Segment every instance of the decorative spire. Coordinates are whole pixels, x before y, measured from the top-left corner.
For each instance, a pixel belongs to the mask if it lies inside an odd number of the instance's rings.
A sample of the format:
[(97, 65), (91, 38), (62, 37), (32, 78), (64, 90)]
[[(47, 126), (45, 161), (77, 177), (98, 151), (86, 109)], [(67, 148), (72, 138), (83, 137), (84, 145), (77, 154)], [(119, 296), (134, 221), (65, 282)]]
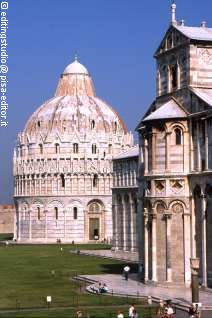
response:
[(75, 53), (74, 58), (75, 61), (78, 61), (78, 57), (77, 53)]
[(172, 17), (171, 22), (172, 24), (176, 24), (177, 20), (176, 22), (176, 4), (174, 0), (172, 2), (171, 9)]

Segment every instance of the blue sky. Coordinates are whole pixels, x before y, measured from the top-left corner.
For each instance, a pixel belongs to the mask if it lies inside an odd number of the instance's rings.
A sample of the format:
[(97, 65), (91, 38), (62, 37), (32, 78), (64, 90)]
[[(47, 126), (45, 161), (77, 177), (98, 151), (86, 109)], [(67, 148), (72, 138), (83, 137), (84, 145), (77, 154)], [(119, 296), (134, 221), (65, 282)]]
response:
[[(153, 54), (164, 34), (170, 22), (170, 7), (171, 1), (166, 0), (38, 0), (9, 0), (8, 16), (9, 20), (8, 37), (9, 68), (8, 79), (8, 96), (9, 106), (8, 115), (9, 127), (0, 129), (0, 203), (7, 203), (12, 202), (13, 183), (12, 174), (12, 155), (17, 133), (22, 130), (30, 114), (47, 99), (53, 95), (60, 75), (67, 64), (71, 62), (76, 51), (81, 62), (87, 67), (93, 78), (97, 95), (106, 101), (116, 109), (126, 123), (129, 130), (133, 131), (140, 118), (155, 96), (155, 62), (153, 58)], [(202, 20), (207, 20), (208, 26), (212, 26), (212, 0), (176, 0), (178, 20), (184, 19), (187, 25), (199, 26)]]

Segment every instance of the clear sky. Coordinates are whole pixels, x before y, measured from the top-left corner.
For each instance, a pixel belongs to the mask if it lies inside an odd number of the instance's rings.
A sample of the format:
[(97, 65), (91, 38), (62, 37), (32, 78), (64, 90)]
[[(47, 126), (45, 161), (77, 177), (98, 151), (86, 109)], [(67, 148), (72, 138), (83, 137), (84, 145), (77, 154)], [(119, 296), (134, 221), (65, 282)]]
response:
[[(46, 100), (53, 96), (59, 77), (66, 65), (72, 61), (76, 51), (79, 57), (80, 62), (86, 66), (92, 76), (98, 96), (106, 101), (117, 110), (125, 122), (129, 130), (133, 131), (140, 118), (149, 106), (155, 95), (155, 65), (153, 54), (160, 42), (170, 22), (170, 7), (171, 1), (166, 0), (14, 0), (9, 0), (8, 16), (9, 20), (8, 37), (9, 68), (8, 79), (8, 97), (9, 105), (8, 116), (9, 126), (5, 128), (0, 127), (0, 203), (12, 203), (13, 184), (12, 173), (12, 155), (17, 133), (23, 129), (26, 121), (32, 112)], [(204, 19), (208, 25), (212, 27), (212, 0), (176, 0), (178, 20), (184, 19), (187, 25), (199, 26)]]

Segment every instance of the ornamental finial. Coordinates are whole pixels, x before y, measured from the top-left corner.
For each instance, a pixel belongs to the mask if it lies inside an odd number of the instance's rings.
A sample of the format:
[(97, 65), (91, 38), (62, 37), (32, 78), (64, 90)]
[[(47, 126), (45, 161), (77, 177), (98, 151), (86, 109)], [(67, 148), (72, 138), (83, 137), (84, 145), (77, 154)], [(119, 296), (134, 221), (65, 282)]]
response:
[(74, 58), (75, 61), (78, 61), (78, 57), (77, 53), (75, 53)]
[(176, 24), (177, 20), (176, 22), (176, 7), (177, 7), (175, 2), (176, 1), (172, 0), (171, 11), (172, 17), (171, 22), (172, 24)]

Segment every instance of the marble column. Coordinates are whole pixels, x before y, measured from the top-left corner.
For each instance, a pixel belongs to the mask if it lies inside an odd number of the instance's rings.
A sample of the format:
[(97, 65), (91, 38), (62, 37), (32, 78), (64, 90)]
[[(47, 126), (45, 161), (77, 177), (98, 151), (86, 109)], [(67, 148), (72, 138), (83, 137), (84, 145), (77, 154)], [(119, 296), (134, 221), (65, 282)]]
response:
[(113, 206), (114, 224), (114, 246), (117, 250), (119, 246), (118, 236), (119, 237), (118, 233), (119, 229), (118, 224), (118, 209), (117, 202), (116, 198), (114, 202), (115, 204)]
[(124, 200), (124, 196), (122, 196), (122, 204), (123, 220), (123, 250), (126, 251), (126, 233), (127, 235), (126, 230), (126, 205)]
[(144, 155), (144, 169), (145, 169), (144, 173), (147, 174), (149, 169), (148, 154), (148, 141), (145, 137), (144, 144), (144, 152), (145, 150)]
[(155, 132), (153, 130), (152, 135), (152, 155), (151, 153), (152, 157), (152, 173), (153, 171), (153, 174), (156, 169), (156, 136), (157, 136)]
[(190, 166), (189, 162), (190, 158), (190, 149), (189, 142), (190, 144), (189, 137), (189, 133), (187, 129), (185, 129), (187, 130), (183, 132), (183, 168), (184, 172), (188, 173), (190, 170)]
[(191, 201), (190, 199), (191, 207), (191, 241), (192, 239), (191, 244), (191, 257), (194, 258), (196, 257), (196, 242), (195, 238), (196, 232), (195, 226), (196, 222), (195, 207), (195, 204), (194, 199), (192, 195), (192, 193), (190, 194), (191, 196)]
[(148, 221), (149, 223), (148, 216), (148, 211), (145, 207), (144, 209), (143, 215), (144, 223), (144, 242), (143, 246), (144, 250), (144, 271), (145, 269), (144, 276), (144, 280), (147, 281), (149, 280), (149, 248), (148, 229), (149, 226)]
[(193, 140), (193, 136), (192, 131), (193, 133), (192, 124), (192, 120), (189, 120), (189, 132), (190, 142), (189, 140), (190, 144), (190, 154), (189, 158), (190, 164), (189, 162), (190, 166), (190, 171), (193, 171), (194, 169), (194, 149)]
[(152, 209), (151, 220), (152, 218), (152, 280), (153, 282), (157, 282), (157, 238), (156, 227), (157, 215), (155, 209)]
[(64, 215), (64, 238), (66, 241), (66, 211), (65, 210), (63, 211)]
[(166, 264), (167, 264), (166, 273), (166, 278), (167, 282), (172, 282), (172, 272), (171, 255), (171, 220), (172, 216), (169, 212), (164, 215), (164, 216), (166, 219), (166, 238), (167, 244), (166, 249), (167, 249), (166, 253), (167, 257)]
[(47, 230), (48, 232), (47, 225), (47, 215), (48, 211), (46, 210), (44, 211), (45, 215), (45, 240), (47, 241), (48, 237), (48, 233)]
[(18, 241), (21, 240), (21, 210), (18, 210), (18, 229), (17, 233), (18, 231), (17, 235), (17, 239)]
[(133, 200), (131, 197), (130, 204), (130, 242), (131, 242), (130, 244), (131, 252), (134, 252), (135, 246), (134, 247), (135, 243), (134, 245), (135, 242), (134, 242), (135, 222), (134, 217), (135, 213), (135, 209)]
[(206, 250), (206, 208), (207, 200), (204, 194), (203, 196), (202, 194), (201, 199), (201, 207), (202, 225), (202, 237), (201, 241), (202, 245), (202, 285), (206, 287), (207, 287), (207, 267)]
[(183, 215), (184, 227), (183, 225), (184, 233), (184, 278), (186, 287), (190, 287), (191, 281), (191, 269), (190, 265), (191, 251), (191, 233), (190, 231), (191, 227), (190, 222), (191, 224), (191, 216), (189, 212), (189, 210), (185, 210)]
[(39, 194), (41, 195), (42, 192), (41, 187), (41, 175), (39, 175)]
[(23, 176), (21, 176), (21, 195), (24, 195), (24, 189), (23, 180)]
[(166, 135), (166, 171), (170, 171), (170, 150), (171, 140), (170, 142), (171, 138), (171, 132), (167, 132)]
[(31, 221), (32, 215), (32, 210), (27, 211), (29, 212), (29, 238), (30, 242), (32, 238), (32, 219)]
[(209, 156), (208, 151), (209, 144), (208, 133), (208, 127), (207, 118), (205, 121), (205, 170), (208, 170), (208, 154)]
[(201, 169), (201, 155), (200, 144), (200, 140), (199, 121), (197, 121), (196, 129), (196, 133), (197, 147), (197, 170), (200, 171)]
[(32, 193), (32, 179), (30, 174), (29, 176), (29, 193), (30, 197)]
[(46, 173), (45, 176), (45, 182), (44, 180), (45, 184), (45, 193), (47, 196), (48, 192), (48, 179), (49, 179)]

